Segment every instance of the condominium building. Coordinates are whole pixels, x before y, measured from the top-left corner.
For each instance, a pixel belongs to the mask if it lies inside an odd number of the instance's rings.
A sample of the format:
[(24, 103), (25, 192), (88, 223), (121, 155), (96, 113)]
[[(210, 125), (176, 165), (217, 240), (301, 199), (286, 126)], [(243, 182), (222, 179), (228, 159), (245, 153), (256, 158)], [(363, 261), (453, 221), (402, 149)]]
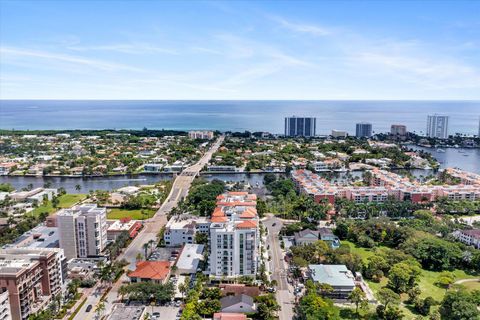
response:
[(459, 241), (467, 245), (473, 246), (478, 249), (480, 249), (480, 229), (472, 229), (468, 230), (460, 230), (453, 232), (453, 236)]
[(346, 131), (342, 130), (332, 130), (331, 132), (331, 136), (334, 138), (345, 138), (349, 135), (348, 134)]
[(428, 115), (427, 120), (427, 130), (426, 132), (427, 136), (432, 138), (447, 139), (448, 137), (448, 127), (449, 117), (444, 115), (440, 115), (434, 114), (436, 115)]
[(368, 138), (372, 136), (372, 125), (371, 123), (367, 123), (363, 122), (361, 123), (357, 123), (356, 126), (356, 137), (359, 138)]
[(69, 209), (63, 209), (57, 213), (57, 222), (59, 230), (60, 246), (65, 251), (65, 255), (68, 259), (80, 257), (81, 258), (99, 256), (106, 246), (107, 240), (106, 208), (100, 208), (95, 204), (82, 204)]
[(210, 222), (208, 218), (189, 215), (183, 215), (173, 216), (168, 222), (165, 228), (164, 237), (164, 242), (167, 247), (179, 247), (185, 244), (193, 244), (195, 240), (195, 236), (197, 232), (202, 233), (208, 234), (209, 232)]
[(316, 118), (312, 117), (299, 117), (294, 116), (290, 117), (285, 117), (285, 124), (284, 130), (285, 136), (294, 137), (314, 137), (316, 133)]
[(308, 170), (297, 170), (292, 172), (292, 178), (298, 190), (302, 193), (309, 195), (318, 203), (324, 199), (333, 204), (336, 198), (344, 198), (358, 203), (367, 202), (384, 202), (390, 197), (402, 201), (408, 200), (416, 203), (428, 201), (433, 201), (440, 197), (445, 197), (451, 200), (463, 200), (474, 201), (480, 199), (480, 176), (462, 171), (457, 169), (446, 169), (452, 176), (461, 177), (461, 184), (455, 185), (424, 185), (416, 181), (410, 181), (409, 179), (388, 171), (375, 168), (375, 169), (367, 171), (366, 178), (367, 186), (359, 186), (339, 184), (334, 184), (314, 173)]
[(10, 307), (9, 296), (9, 294), (5, 287), (4, 289), (0, 289), (0, 319), (3, 320), (10, 320), (12, 319)]
[(191, 139), (203, 139), (210, 140), (214, 138), (214, 132), (212, 131), (189, 131), (188, 133), (188, 137)]
[(217, 197), (217, 206), (211, 217), (210, 234), (210, 251), (209, 260), (210, 276), (219, 277), (256, 276), (259, 257), (259, 220), (256, 209), (256, 195), (245, 192), (230, 192)]
[(405, 125), (393, 124), (391, 126), (391, 135), (397, 137), (402, 137), (406, 136), (407, 132), (407, 129)]
[(6, 319), (21, 320), (26, 319), (31, 315), (46, 308), (53, 300), (54, 296), (62, 292), (65, 276), (66, 264), (66, 260), (63, 254), (63, 250), (56, 248), (11, 248), (0, 250), (0, 316), (2, 320)]

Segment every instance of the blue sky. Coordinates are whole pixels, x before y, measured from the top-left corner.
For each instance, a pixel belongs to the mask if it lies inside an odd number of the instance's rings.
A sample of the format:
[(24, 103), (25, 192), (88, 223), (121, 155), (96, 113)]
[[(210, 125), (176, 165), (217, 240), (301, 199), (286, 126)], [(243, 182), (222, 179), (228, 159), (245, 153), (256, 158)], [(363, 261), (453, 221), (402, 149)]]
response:
[(480, 1), (402, 1), (345, 1), (275, 1), (271, 2), (209, 1), (9, 1), (1, 0), (0, 7), (0, 98), (7, 99), (314, 99), (345, 99), (480, 100)]

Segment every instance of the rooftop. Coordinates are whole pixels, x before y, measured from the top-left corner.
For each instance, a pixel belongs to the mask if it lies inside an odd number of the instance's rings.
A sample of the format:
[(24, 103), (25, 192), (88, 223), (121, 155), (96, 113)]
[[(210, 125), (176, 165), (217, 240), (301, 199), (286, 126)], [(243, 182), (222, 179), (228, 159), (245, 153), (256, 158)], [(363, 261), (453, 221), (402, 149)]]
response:
[(157, 280), (162, 280), (166, 279), (170, 271), (170, 261), (139, 261), (136, 265), (136, 269), (128, 274), (129, 277), (133, 277), (137, 278)]
[(214, 320), (246, 320), (247, 318), (245, 314), (237, 313), (215, 313), (213, 319)]
[(353, 274), (349, 271), (345, 265), (326, 265), (321, 264), (317, 265), (309, 265), (309, 270), (312, 280), (315, 282), (328, 284), (334, 287), (343, 286), (351, 287), (355, 286)]

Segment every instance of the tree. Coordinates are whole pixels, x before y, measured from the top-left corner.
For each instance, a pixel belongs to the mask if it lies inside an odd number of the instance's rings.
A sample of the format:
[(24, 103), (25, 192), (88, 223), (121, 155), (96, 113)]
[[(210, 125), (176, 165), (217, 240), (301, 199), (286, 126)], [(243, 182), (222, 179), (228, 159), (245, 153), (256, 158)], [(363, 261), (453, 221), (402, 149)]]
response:
[(377, 295), (380, 302), (384, 305), (385, 309), (387, 309), (389, 305), (398, 305), (400, 302), (400, 296), (389, 288), (384, 287), (379, 290)]
[(368, 301), (366, 297), (366, 295), (360, 288), (356, 287), (355, 288), (350, 294), (348, 297), (348, 300), (356, 305), (356, 311), (357, 315), (358, 313), (359, 306), (360, 306), (364, 307), (368, 305)]
[(439, 310), (441, 315), (442, 319), (447, 320), (480, 320), (480, 312), (477, 308), (478, 304), (473, 295), (464, 290), (460, 290), (456, 291), (450, 290), (452, 291), (447, 291), (442, 302)]
[(219, 312), (221, 309), (221, 305), (220, 300), (216, 299), (207, 299), (200, 301), (197, 306), (197, 309), (198, 313), (204, 316), (212, 316), (215, 312)]
[(105, 304), (104, 300), (101, 300), (97, 306), (96, 305), (95, 311), (97, 318), (100, 318), (101, 314), (103, 314), (103, 311), (104, 313), (106, 307)]
[(435, 305), (437, 303), (436, 302), (433, 298), (429, 296), (422, 300), (423, 299), (417, 299), (415, 302), (415, 309), (421, 314), (425, 316), (429, 314), (431, 306)]
[(305, 296), (301, 298), (298, 308), (299, 313), (301, 319), (316, 320), (334, 320), (339, 319), (339, 310), (335, 307), (330, 299), (324, 298), (315, 294), (315, 292), (309, 290)]
[(58, 208), (59, 202), (59, 200), (57, 196), (53, 196), (52, 199), (52, 207), (54, 208)]
[(438, 286), (445, 288), (445, 290), (448, 290), (450, 287), (455, 281), (455, 275), (451, 272), (447, 272), (449, 271), (445, 272), (442, 272), (437, 278), (435, 284)]
[(276, 300), (275, 296), (272, 294), (269, 294), (265, 295), (256, 297), (258, 317), (261, 319), (268, 320), (272, 320), (276, 319), (276, 312), (280, 310), (281, 309)]
[(149, 243), (144, 243), (143, 246), (144, 252), (144, 256), (146, 260), (148, 256), (148, 253)]
[(389, 272), (389, 279), (388, 286), (396, 292), (401, 293), (407, 292), (407, 291), (415, 286), (419, 276), (421, 273), (421, 268), (412, 261), (408, 263), (404, 262), (393, 265)]
[(76, 184), (75, 186), (75, 190), (78, 191), (80, 191), (82, 188), (80, 184)]

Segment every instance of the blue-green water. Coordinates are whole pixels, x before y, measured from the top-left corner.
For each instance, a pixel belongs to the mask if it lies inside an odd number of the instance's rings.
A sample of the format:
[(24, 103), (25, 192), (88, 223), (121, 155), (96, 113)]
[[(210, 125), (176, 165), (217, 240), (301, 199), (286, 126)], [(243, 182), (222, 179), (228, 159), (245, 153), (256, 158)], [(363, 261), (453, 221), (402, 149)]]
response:
[(211, 129), (223, 131), (268, 131), (274, 133), (283, 133), (284, 117), (293, 115), (317, 117), (317, 134), (329, 134), (333, 128), (354, 133), (356, 122), (365, 121), (372, 122), (374, 132), (388, 132), (392, 123), (406, 124), (409, 131), (420, 133), (425, 130), (427, 115), (435, 113), (450, 115), (449, 133), (478, 134), (480, 111), (480, 101), (305, 101), (154, 101), (70, 100), (66, 101), (56, 100), (0, 100), (0, 128), (5, 129), (103, 129), (107, 128), (124, 129), (140, 129), (144, 127), (151, 129)]

